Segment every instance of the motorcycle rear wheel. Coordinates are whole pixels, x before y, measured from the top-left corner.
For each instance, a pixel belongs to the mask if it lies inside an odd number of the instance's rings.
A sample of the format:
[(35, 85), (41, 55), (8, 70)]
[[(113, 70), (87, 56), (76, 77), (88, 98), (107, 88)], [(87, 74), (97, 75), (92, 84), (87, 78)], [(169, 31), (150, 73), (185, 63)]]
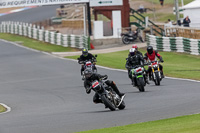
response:
[(116, 109), (114, 104), (104, 95), (102, 95), (101, 98), (102, 102), (106, 105), (104, 106), (108, 107), (111, 111), (115, 111)]
[(130, 42), (130, 41), (127, 36), (123, 36), (122, 38), (122, 42), (125, 44), (129, 44)]

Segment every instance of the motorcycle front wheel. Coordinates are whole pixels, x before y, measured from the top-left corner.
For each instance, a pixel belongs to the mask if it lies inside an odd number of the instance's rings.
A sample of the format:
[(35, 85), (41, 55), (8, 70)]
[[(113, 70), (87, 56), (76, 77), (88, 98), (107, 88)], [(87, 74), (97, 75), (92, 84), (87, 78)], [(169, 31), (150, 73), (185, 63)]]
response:
[(129, 44), (130, 42), (130, 41), (127, 36), (123, 36), (122, 38), (122, 42), (125, 44)]
[(156, 85), (160, 85), (160, 80), (159, 73), (157, 72), (155, 72), (155, 82), (154, 80), (155, 84)]
[(116, 110), (115, 105), (105, 96), (107, 95), (102, 95), (101, 98), (102, 101), (105, 105), (107, 107), (112, 111), (115, 111)]
[(144, 92), (145, 91), (144, 87), (145, 85), (144, 78), (143, 77), (139, 77), (137, 80), (138, 84), (138, 87), (140, 92)]
[(125, 102), (123, 100), (122, 102), (119, 106), (118, 109), (123, 110), (125, 107)]

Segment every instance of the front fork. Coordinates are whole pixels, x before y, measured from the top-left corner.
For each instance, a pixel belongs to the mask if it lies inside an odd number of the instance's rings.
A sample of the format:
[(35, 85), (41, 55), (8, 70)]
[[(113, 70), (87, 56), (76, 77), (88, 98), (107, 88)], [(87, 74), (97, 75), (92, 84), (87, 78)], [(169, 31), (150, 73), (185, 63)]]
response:
[[(155, 80), (155, 71), (153, 67), (152, 68), (152, 72), (154, 80)], [(158, 70), (157, 71), (159, 75), (160, 80), (161, 79), (161, 75), (159, 66), (158, 65)]]

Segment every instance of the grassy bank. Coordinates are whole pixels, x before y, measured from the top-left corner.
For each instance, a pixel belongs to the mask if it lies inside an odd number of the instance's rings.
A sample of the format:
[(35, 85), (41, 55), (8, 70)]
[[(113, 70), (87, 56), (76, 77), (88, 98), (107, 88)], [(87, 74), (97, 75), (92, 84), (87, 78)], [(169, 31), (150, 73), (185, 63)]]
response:
[(6, 108), (0, 104), (0, 113), (1, 113), (6, 111)]
[(9, 40), (7, 41), (17, 42), (24, 46), (38, 50), (48, 52), (67, 52), (78, 51), (78, 49), (74, 48), (66, 47), (55, 45), (54, 45), (47, 43), (36, 40), (31, 39), (23, 36), (14, 35), (10, 34), (0, 33), (0, 39)]
[[(200, 80), (200, 67), (199, 69), (200, 63), (200, 56), (197, 56), (188, 54), (172, 52), (159, 52), (162, 56), (165, 62), (162, 64), (164, 68), (164, 74), (167, 76), (181, 78), (187, 78), (191, 79)], [(97, 60), (97, 64), (100, 65), (113, 68), (121, 69), (125, 69), (126, 57), (127, 59), (128, 54), (128, 50), (124, 51), (117, 52), (102, 54), (98, 54)], [(68, 58), (77, 59), (78, 56), (73, 56), (71, 57), (66, 57)], [(141, 49), (140, 50), (144, 55), (145, 51), (146, 50)]]
[(200, 131), (200, 114), (195, 114), (197, 115), (192, 115), (179, 117), (168, 119), (161, 120), (149, 122), (140, 123), (117, 127), (107, 128), (95, 130), (80, 132), (81, 133), (103, 133), (101, 132), (108, 133), (199, 133)]

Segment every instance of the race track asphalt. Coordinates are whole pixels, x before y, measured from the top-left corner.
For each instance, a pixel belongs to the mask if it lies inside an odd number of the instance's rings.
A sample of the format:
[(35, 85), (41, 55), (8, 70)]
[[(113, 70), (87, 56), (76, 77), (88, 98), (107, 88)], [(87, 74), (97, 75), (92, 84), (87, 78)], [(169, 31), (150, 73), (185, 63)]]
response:
[(39, 6), (39, 7), (26, 10), (14, 13), (9, 14), (2, 16), (0, 16), (0, 22), (5, 21), (24, 22), (29, 23), (30, 23), (42, 21), (48, 19), (52, 18), (50, 17), (55, 17), (56, 15), (56, 9), (59, 8), (59, 5), (54, 5), (52, 6)]
[(192, 114), (200, 112), (200, 96), (199, 82), (181, 80), (166, 78), (161, 82), (161, 86), (155, 86), (151, 81), (151, 84), (145, 87), (146, 92), (142, 93), (135, 88), (132, 87), (130, 81), (126, 72), (102, 68), (98, 66), (98, 72), (102, 74), (107, 74), (111, 80), (114, 80), (120, 89), (122, 91), (126, 93), (125, 101), (126, 105), (125, 110), (110, 111), (109, 109), (105, 109), (103, 104), (95, 104), (92, 102), (93, 92), (89, 95), (85, 93), (80, 75), (80, 65), (75, 61), (61, 58), (40, 52), (26, 49), (4, 41), (0, 41), (0, 103), (3, 103), (11, 107), (11, 111), (0, 115), (0, 133), (70, 133), (80, 131), (103, 128), (130, 124), (135, 123), (162, 119), (185, 115)]

